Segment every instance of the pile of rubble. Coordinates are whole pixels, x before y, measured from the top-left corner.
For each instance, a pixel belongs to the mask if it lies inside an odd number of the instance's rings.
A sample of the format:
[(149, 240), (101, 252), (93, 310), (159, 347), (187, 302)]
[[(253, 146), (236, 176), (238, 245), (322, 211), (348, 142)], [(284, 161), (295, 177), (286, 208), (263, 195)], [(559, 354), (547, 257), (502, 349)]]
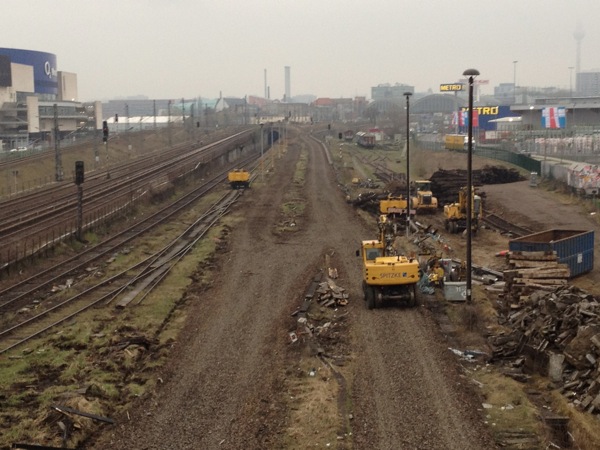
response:
[(528, 296), (533, 292), (542, 291), (551, 292), (559, 288), (567, 285), (570, 272), (568, 265), (559, 263), (558, 258), (555, 252), (548, 252), (538, 251), (536, 252), (510, 252), (508, 256), (508, 261), (510, 269), (504, 271), (505, 289), (505, 298), (513, 302), (519, 302), (526, 301)]
[(519, 305), (512, 305), (510, 311), (500, 318), (499, 322), (510, 330), (490, 337), (493, 359), (512, 358), (514, 367), (540, 373), (549, 376), (551, 380), (560, 385), (562, 393), (581, 409), (591, 413), (600, 414), (600, 299), (573, 286), (563, 286), (551, 292), (540, 290), (533, 292)]

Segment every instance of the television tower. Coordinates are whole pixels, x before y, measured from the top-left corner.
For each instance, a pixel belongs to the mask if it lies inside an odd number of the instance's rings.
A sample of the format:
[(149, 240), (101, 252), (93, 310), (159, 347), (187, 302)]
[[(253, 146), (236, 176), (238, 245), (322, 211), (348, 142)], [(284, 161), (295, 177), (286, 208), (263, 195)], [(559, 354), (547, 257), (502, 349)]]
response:
[(576, 58), (575, 71), (576, 75), (575, 90), (577, 94), (579, 91), (579, 79), (578, 75), (581, 69), (581, 42), (585, 36), (585, 33), (580, 22), (578, 22), (576, 29), (573, 35), (576, 41)]

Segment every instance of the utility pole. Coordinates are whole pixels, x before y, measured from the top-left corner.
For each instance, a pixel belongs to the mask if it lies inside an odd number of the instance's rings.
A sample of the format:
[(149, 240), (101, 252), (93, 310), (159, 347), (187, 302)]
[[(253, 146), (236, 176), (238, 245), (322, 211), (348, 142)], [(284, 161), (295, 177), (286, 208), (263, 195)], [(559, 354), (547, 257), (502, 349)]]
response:
[(156, 100), (153, 100), (153, 115), (154, 121), (153, 126), (154, 124), (154, 130), (156, 133), (157, 123), (157, 117), (156, 104)]
[(410, 104), (409, 100), (412, 93), (410, 92), (405, 92), (404, 94), (406, 98), (406, 181), (407, 185), (406, 196), (406, 236), (408, 237), (410, 234), (410, 219), (411, 207), (410, 184), (410, 117)]
[(58, 182), (63, 181), (63, 172), (59, 141), (60, 139), (59, 135), (58, 114), (58, 108), (57, 104), (53, 104), (54, 122), (54, 136), (55, 158), (55, 180)]
[(471, 304), (472, 300), (472, 220), (474, 196), (472, 182), (472, 158), (473, 144), (472, 140), (473, 132), (473, 100), (474, 78), (480, 74), (478, 70), (474, 69), (468, 69), (463, 72), (463, 76), (468, 76), (469, 95), (468, 106), (469, 104), (468, 117), (468, 144), (467, 167), (467, 203), (466, 207), (467, 221), (467, 228), (466, 233), (467, 237), (466, 248), (467, 246), (466, 257), (466, 302)]
[(185, 107), (184, 98), (182, 98), (181, 101), (182, 119), (182, 126), (185, 130)]
[(169, 147), (172, 147), (171, 125), (171, 100), (169, 100), (168, 103), (168, 141)]
[(260, 125), (261, 141), (261, 156), (260, 163), (261, 171), (260, 169), (261, 175), (261, 181), (264, 181), (264, 175), (263, 156), (264, 147), (263, 138), (263, 127), (264, 125), (261, 121)]

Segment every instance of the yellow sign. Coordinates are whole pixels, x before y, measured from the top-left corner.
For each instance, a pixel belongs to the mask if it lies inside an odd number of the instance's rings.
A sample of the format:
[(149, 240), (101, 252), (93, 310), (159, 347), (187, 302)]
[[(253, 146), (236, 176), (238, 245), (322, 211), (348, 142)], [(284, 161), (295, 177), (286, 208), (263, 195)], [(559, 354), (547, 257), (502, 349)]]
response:
[[(479, 115), (498, 115), (499, 113), (499, 106), (490, 106), (486, 107), (473, 107), (474, 111), (477, 111)], [(463, 111), (468, 111), (468, 107), (464, 107), (460, 109)]]
[(441, 84), (440, 87), (440, 92), (457, 91), (462, 91), (465, 85), (461, 84)]

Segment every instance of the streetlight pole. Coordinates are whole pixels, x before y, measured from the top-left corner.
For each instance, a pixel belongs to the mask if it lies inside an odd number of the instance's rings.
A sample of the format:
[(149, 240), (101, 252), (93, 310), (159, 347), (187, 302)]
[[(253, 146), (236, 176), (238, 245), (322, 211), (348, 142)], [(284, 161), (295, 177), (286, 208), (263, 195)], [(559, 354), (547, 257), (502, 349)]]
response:
[(406, 98), (406, 184), (407, 182), (406, 191), (406, 212), (407, 216), (406, 221), (406, 236), (408, 237), (410, 233), (410, 213), (411, 209), (410, 184), (410, 151), (409, 144), (410, 138), (409, 134), (410, 118), (410, 107), (409, 100), (412, 93), (410, 92), (405, 92), (404, 95)]
[(466, 299), (467, 303), (472, 303), (472, 262), (471, 258), (472, 246), (472, 220), (473, 198), (472, 175), (472, 163), (473, 109), (473, 94), (474, 78), (480, 74), (478, 70), (474, 69), (468, 69), (463, 72), (463, 76), (468, 76), (469, 91), (468, 108), (468, 152), (467, 175), (467, 204), (466, 208), (467, 220), (466, 230), (467, 234), (466, 265)]
[(516, 103), (516, 70), (518, 61), (514, 59), (513, 63), (514, 67), (513, 72), (513, 103), (517, 104)]
[(54, 122), (54, 136), (55, 158), (55, 181), (59, 182), (63, 180), (63, 172), (61, 155), (60, 148), (60, 141), (58, 119), (58, 108), (57, 104), (53, 104)]

